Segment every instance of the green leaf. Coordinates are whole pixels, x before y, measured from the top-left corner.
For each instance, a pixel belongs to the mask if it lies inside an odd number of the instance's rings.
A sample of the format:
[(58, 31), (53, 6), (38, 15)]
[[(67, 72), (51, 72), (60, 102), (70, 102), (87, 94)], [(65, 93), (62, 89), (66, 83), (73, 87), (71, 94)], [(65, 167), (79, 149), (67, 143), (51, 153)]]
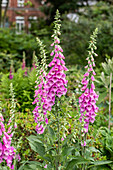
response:
[(40, 138), (34, 135), (32, 135), (26, 138), (30, 141), (28, 142), (35, 142), (33, 141), (40, 143), (44, 144), (43, 143), (40, 139), (38, 139)]
[(107, 134), (105, 130), (100, 130), (101, 134), (105, 137), (107, 136)]
[(7, 167), (0, 166), (0, 170), (8, 170)]
[(21, 170), (42, 170), (42, 167), (40, 162), (34, 161), (28, 161), (30, 162), (27, 161), (25, 165), (25, 163), (18, 169)]
[(105, 87), (108, 88), (109, 82), (109, 76), (105, 76), (104, 72), (102, 72), (100, 78), (104, 84)]
[(29, 161), (24, 161), (23, 163), (18, 170), (23, 170), (24, 165)]
[(94, 147), (89, 147), (88, 150), (92, 152), (99, 152), (100, 154), (100, 151)]
[(36, 136), (32, 135), (26, 139), (30, 140), (29, 141), (29, 143), (31, 147), (31, 149), (38, 153), (39, 155), (43, 156), (45, 153), (45, 148), (42, 141)]
[(43, 156), (44, 160), (47, 160), (48, 162), (52, 162), (52, 155), (48, 154), (47, 154)]
[(77, 157), (68, 162), (68, 164), (66, 168), (66, 170), (72, 169), (75, 165), (80, 164), (85, 164), (90, 162), (90, 161), (82, 157)]
[(73, 137), (73, 134), (71, 134), (69, 135), (65, 138), (63, 142), (64, 142), (63, 145), (64, 147), (66, 145), (69, 140)]
[(43, 156), (45, 153), (45, 149), (44, 145), (38, 142), (29, 142), (30, 145), (32, 150), (33, 150), (39, 154), (39, 155)]
[(108, 64), (104, 62), (103, 64), (102, 62), (102, 66), (107, 74), (109, 74), (110, 71), (109, 66)]
[(108, 161), (110, 160), (106, 161), (97, 161), (90, 163), (94, 165), (90, 165), (88, 168), (96, 166), (104, 165), (108, 164), (113, 163), (113, 161)]
[(65, 147), (63, 150), (62, 155), (65, 156), (69, 155), (75, 148), (73, 147)]
[(37, 169), (38, 170), (42, 170), (42, 167), (38, 164), (40, 163), (36, 163), (34, 160), (33, 162), (29, 163), (29, 167), (33, 170)]
[(54, 130), (49, 126), (48, 129), (49, 133), (51, 136), (51, 138), (54, 138), (55, 136)]
[(107, 95), (107, 91), (103, 91), (105, 92), (99, 94), (98, 104), (99, 103), (101, 103)]

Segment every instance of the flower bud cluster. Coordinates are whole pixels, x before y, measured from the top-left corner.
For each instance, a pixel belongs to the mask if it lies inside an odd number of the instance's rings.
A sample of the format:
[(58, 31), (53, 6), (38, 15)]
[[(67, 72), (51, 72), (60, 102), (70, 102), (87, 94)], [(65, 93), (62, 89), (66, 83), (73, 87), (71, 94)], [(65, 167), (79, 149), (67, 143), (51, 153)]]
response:
[(44, 46), (40, 40), (41, 39), (37, 38), (37, 41), (40, 48), (40, 51), (42, 60), (41, 62), (41, 66), (39, 66), (39, 64), (36, 58), (36, 65), (37, 77), (36, 84), (35, 88), (36, 88), (34, 97), (35, 99), (32, 104), (36, 104), (36, 106), (34, 110), (33, 109), (34, 119), (37, 124), (36, 129), (36, 130), (38, 134), (42, 134), (43, 133), (45, 128), (48, 123), (48, 119), (46, 115), (47, 113), (43, 106), (45, 104), (46, 106), (46, 94), (47, 94), (45, 86), (46, 82), (46, 54), (44, 47)]
[(98, 107), (96, 105), (96, 100), (98, 100), (98, 96), (95, 91), (95, 87), (94, 82), (95, 80), (94, 75), (96, 75), (96, 73), (94, 71), (93, 67), (95, 67), (94, 58), (93, 59), (94, 54), (96, 57), (97, 55), (94, 51), (95, 48), (96, 50), (95, 42), (96, 44), (95, 37), (96, 39), (97, 30), (94, 31), (96, 32), (94, 32), (92, 37), (91, 35), (91, 40), (89, 48), (90, 48), (89, 55), (87, 59), (85, 60), (88, 60), (88, 65), (84, 67), (87, 69), (87, 70), (83, 77), (82, 82), (83, 88), (82, 86), (81, 91), (84, 91), (82, 95), (79, 98), (79, 103), (81, 116), (80, 117), (80, 122), (83, 122), (84, 120), (84, 133), (87, 133), (88, 131), (90, 121), (92, 124), (95, 120), (96, 112), (98, 111)]

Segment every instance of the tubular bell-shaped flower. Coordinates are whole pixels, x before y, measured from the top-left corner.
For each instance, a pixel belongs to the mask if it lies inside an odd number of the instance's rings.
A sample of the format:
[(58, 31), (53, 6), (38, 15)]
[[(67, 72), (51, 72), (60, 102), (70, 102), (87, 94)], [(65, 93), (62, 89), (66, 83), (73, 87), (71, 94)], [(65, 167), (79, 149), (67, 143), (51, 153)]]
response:
[[(10, 118), (7, 125), (8, 129), (6, 131), (3, 115), (2, 117), (2, 112), (0, 112), (0, 163), (4, 162), (5, 161), (7, 165), (10, 169), (14, 169), (13, 161), (15, 158), (16, 154), (16, 150), (12, 145), (12, 138), (15, 130), (14, 130), (16, 126), (15, 122), (15, 118), (14, 114), (15, 110), (15, 105), (14, 96), (12, 83), (10, 84), (11, 98), (12, 96), (11, 101), (10, 117)], [(19, 160), (18, 157), (17, 159)]]
[(82, 86), (81, 91), (84, 91), (82, 95), (79, 98), (79, 103), (81, 116), (80, 117), (80, 122), (84, 121), (84, 133), (87, 133), (88, 131), (90, 121), (92, 124), (95, 120), (96, 112), (98, 111), (98, 107), (96, 105), (96, 100), (98, 100), (98, 96), (95, 91), (95, 87), (94, 82), (95, 80), (94, 75), (96, 75), (96, 73), (94, 71), (93, 67), (95, 67), (94, 56), (98, 56), (97, 55), (94, 51), (97, 47), (95, 46), (96, 42), (96, 40), (98, 29), (95, 29), (95, 30), (92, 36), (91, 37), (90, 46), (89, 44), (89, 49), (88, 54), (89, 52), (88, 58), (85, 60), (88, 60), (88, 65), (84, 67), (87, 69), (86, 74), (85, 72), (84, 77), (82, 80), (83, 88)]
[[(53, 59), (48, 66), (51, 67), (52, 67), (46, 77), (46, 72), (47, 66), (45, 60), (46, 55), (44, 48), (41, 41), (37, 38), (37, 41), (40, 47), (40, 51), (42, 60), (41, 63), (41, 67), (38, 68), (37, 71), (38, 78), (36, 82), (37, 83), (36, 88), (38, 88), (39, 89), (35, 90), (35, 99), (33, 103), (33, 104), (37, 104), (33, 112), (35, 121), (37, 123), (36, 130), (38, 134), (42, 134), (43, 133), (46, 126), (48, 124), (47, 111), (51, 111), (52, 107), (55, 103), (55, 96), (58, 96), (59, 98), (63, 95), (65, 95), (67, 91), (66, 87), (67, 85), (67, 81), (65, 78), (66, 76), (64, 72), (68, 70), (65, 66), (65, 63), (63, 59), (65, 58), (63, 54), (62, 55), (63, 50), (60, 45), (60, 40), (58, 36), (60, 35), (60, 26), (62, 26), (58, 23), (60, 22), (59, 16), (59, 11), (56, 12), (55, 20), (54, 24), (55, 24), (54, 30), (54, 34), (51, 36), (54, 38), (54, 42), (50, 45), (54, 48), (53, 49), (50, 55), (51, 56), (55, 55), (54, 56)], [(40, 72), (39, 70), (40, 68)]]
[(52, 67), (49, 72), (47, 76), (46, 77), (47, 85), (46, 83), (47, 93), (47, 97), (49, 98), (48, 103), (48, 107), (52, 108), (51, 107), (55, 104), (55, 96), (58, 96), (60, 98), (61, 96), (66, 94), (67, 90), (66, 85), (67, 87), (67, 80), (65, 78), (66, 76), (64, 72), (68, 70), (65, 66), (65, 63), (63, 59), (65, 59), (65, 58), (62, 52), (63, 52), (63, 50), (60, 45), (60, 41), (59, 37), (60, 33), (60, 28), (61, 24), (59, 23), (60, 21), (59, 16), (60, 18), (59, 11), (57, 10), (54, 23), (55, 25), (54, 30), (54, 34), (52, 36), (54, 39), (53, 43), (50, 45), (54, 48), (53, 49), (50, 55), (53, 56), (53, 60), (50, 62), (49, 67)]
[(46, 87), (45, 89), (46, 80), (45, 75), (46, 77), (46, 68), (47, 70), (46, 61), (46, 52), (44, 48), (46, 47), (42, 44), (42, 43), (38, 37), (37, 40), (37, 41), (40, 48), (40, 54), (42, 61), (41, 59), (41, 64), (39, 67), (39, 63), (37, 61), (36, 55), (35, 58), (36, 62), (35, 62), (37, 73), (37, 77), (36, 84), (35, 88), (36, 88), (34, 97), (35, 99), (33, 103), (34, 104), (36, 104), (36, 106), (34, 110), (33, 109), (34, 119), (37, 124), (36, 129), (36, 130), (38, 134), (42, 134), (43, 133), (45, 128), (48, 123), (48, 120), (46, 115), (47, 113), (45, 109), (44, 108), (44, 104), (46, 107)]

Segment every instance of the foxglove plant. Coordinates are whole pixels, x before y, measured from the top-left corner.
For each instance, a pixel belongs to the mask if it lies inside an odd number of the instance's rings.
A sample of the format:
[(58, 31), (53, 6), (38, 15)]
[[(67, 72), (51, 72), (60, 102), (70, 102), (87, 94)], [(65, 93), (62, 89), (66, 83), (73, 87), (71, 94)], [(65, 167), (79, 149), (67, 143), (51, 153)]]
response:
[(23, 57), (22, 66), (22, 70), (25, 70), (26, 66), (25, 59), (25, 52), (23, 52)]
[[(88, 131), (89, 125), (90, 123), (94, 123), (96, 114), (97, 110), (98, 112), (98, 107), (96, 105), (96, 100), (98, 100), (98, 96), (95, 91), (95, 87), (94, 83), (95, 79), (94, 77), (96, 74), (94, 70), (95, 64), (94, 60), (94, 56), (97, 56), (97, 54), (93, 51), (97, 49), (96, 44), (96, 40), (98, 29), (95, 29), (95, 30), (90, 38), (91, 38), (89, 48), (88, 54), (89, 53), (88, 57), (85, 59), (88, 61), (88, 65), (84, 68), (87, 69), (86, 73), (84, 75), (84, 79), (83, 77), (81, 84), (82, 82), (83, 88), (82, 86), (81, 91), (83, 91), (82, 95), (79, 97), (79, 101), (80, 111), (81, 115), (79, 120), (84, 123), (84, 128), (83, 132), (86, 134)], [(82, 142), (82, 146), (84, 146), (86, 145), (86, 141), (85, 140), (83, 144)]]
[(23, 52), (23, 57), (22, 66), (22, 70), (26, 71), (24, 72), (24, 76), (28, 76), (28, 67), (27, 69), (26, 65), (25, 52)]
[[(61, 96), (65, 95), (67, 91), (67, 87), (66, 89), (67, 83), (66, 76), (64, 72), (68, 70), (65, 65), (65, 63), (63, 59), (65, 59), (64, 55), (63, 54), (63, 50), (60, 45), (60, 41), (59, 37), (60, 33), (60, 26), (61, 26), (59, 17), (60, 17), (59, 11), (57, 10), (54, 23), (54, 34), (52, 35), (53, 39), (53, 44), (52, 42), (51, 46), (53, 49), (50, 55), (50, 56), (54, 56), (51, 62), (49, 63), (48, 67), (51, 67), (47, 75), (46, 71), (47, 73), (46, 57), (46, 53), (44, 49), (44, 47), (41, 41), (37, 38), (37, 42), (38, 42), (40, 48), (41, 60), (41, 65), (40, 67), (38, 62), (38, 64), (36, 63), (37, 69), (36, 67), (37, 73), (37, 77), (35, 95), (35, 99), (33, 103), (37, 105), (33, 111), (35, 122), (37, 123), (36, 130), (38, 134), (42, 134), (44, 131), (48, 123), (48, 118), (47, 115), (49, 115), (50, 119), (49, 120), (51, 120), (53, 112), (55, 119), (55, 127), (53, 124), (56, 134), (56, 139), (54, 145), (56, 145), (55, 151), (57, 156), (58, 155), (59, 155), (58, 159), (54, 160), (53, 160), (55, 164), (55, 169), (59, 170), (58, 169), (60, 166), (61, 157), (60, 156), (61, 152), (60, 147), (63, 142), (62, 142), (66, 137), (65, 133), (61, 138), (60, 130), (62, 127), (62, 122), (60, 122), (61, 118), (61, 113), (60, 104), (62, 99)], [(51, 111), (52, 109), (52, 113), (49, 114), (48, 110), (49, 111)], [(48, 138), (45, 142), (45, 146), (46, 145), (46, 141), (50, 140)], [(48, 166), (46, 165), (43, 167), (45, 168)], [(47, 133), (48, 135), (48, 131), (47, 129)], [(50, 127), (51, 126), (47, 127), (50, 128)]]
[(27, 67), (24, 73), (25, 76), (28, 76), (28, 69)]
[(9, 77), (10, 80), (13, 79), (12, 70), (12, 68), (10, 68), (10, 72)]
[[(64, 72), (68, 70), (65, 65), (65, 63), (63, 59), (65, 59), (64, 55), (63, 54), (63, 50), (60, 45), (60, 41), (59, 36), (61, 34), (60, 31), (61, 24), (60, 23), (60, 15), (58, 10), (57, 9), (54, 24), (54, 34), (52, 35), (53, 39), (53, 44), (52, 42), (51, 47), (53, 47), (53, 49), (50, 55), (53, 56), (53, 60), (50, 62), (48, 66), (51, 68), (49, 72), (46, 77), (46, 89), (47, 95), (46, 102), (43, 107), (46, 111), (47, 113), (47, 109), (49, 111), (51, 111), (53, 104), (54, 106), (54, 111), (56, 119), (57, 132), (56, 133), (58, 145), (56, 148), (57, 155), (60, 155), (61, 153), (60, 149), (61, 141), (65, 140), (64, 139), (63, 136), (61, 139), (60, 134), (61, 123), (60, 120), (60, 102), (59, 98), (61, 98), (61, 96), (66, 94), (67, 90), (66, 86), (68, 81), (66, 80), (66, 76)], [(56, 169), (59, 169), (60, 165), (60, 158), (59, 156), (57, 160), (56, 158)]]
[(9, 78), (10, 80), (13, 79), (13, 73), (12, 75), (13, 71), (13, 59), (11, 62), (10, 71)]
[[(16, 150), (12, 145), (12, 138), (14, 134), (15, 128), (17, 127), (14, 120), (15, 104), (14, 100), (14, 96), (12, 84), (11, 82), (11, 91), (12, 99), (11, 103), (10, 118), (7, 125), (8, 129), (6, 131), (4, 119), (2, 115), (2, 111), (0, 114), (0, 140), (1, 138), (0, 143), (0, 163), (5, 162), (6, 162), (7, 166), (11, 169), (14, 169), (13, 159), (14, 160), (16, 156)], [(18, 161), (20, 158), (18, 154), (18, 156)]]
[(68, 70), (65, 65), (65, 63), (63, 59), (65, 59), (65, 58), (62, 52), (63, 52), (63, 50), (60, 45), (60, 41), (59, 37), (60, 33), (60, 28), (61, 24), (59, 23), (60, 21), (59, 17), (60, 17), (58, 10), (57, 10), (54, 23), (55, 25), (54, 30), (54, 34), (52, 35), (53, 39), (54, 39), (52, 44), (50, 45), (54, 48), (53, 49), (50, 55), (53, 56), (53, 59), (48, 66), (52, 68), (51, 69), (46, 77), (47, 84), (46, 82), (47, 97), (48, 105), (47, 103), (44, 107), (45, 110), (47, 110), (51, 111), (51, 107), (55, 104), (55, 96), (59, 97), (60, 98), (61, 96), (66, 94), (67, 90), (66, 85), (67, 87), (67, 80), (65, 78), (66, 76), (64, 72)]
[(36, 106), (34, 110), (33, 109), (34, 119), (37, 124), (36, 129), (36, 130), (38, 134), (42, 134), (43, 133), (45, 128), (48, 123), (48, 119), (46, 115), (47, 113), (43, 106), (45, 104), (46, 100), (46, 90), (45, 86), (46, 82), (46, 68), (47, 70), (46, 61), (46, 54), (45, 47), (42, 43), (39, 38), (37, 38), (37, 42), (40, 48), (41, 64), (39, 67), (39, 62), (37, 62), (37, 58), (35, 57), (36, 62), (35, 62), (37, 74), (36, 86), (34, 87), (36, 88), (34, 97), (35, 99), (33, 103), (34, 104), (36, 104)]
[(33, 53), (33, 61), (31, 69), (32, 72), (33, 68), (37, 69), (36, 68), (35, 56), (35, 50)]
[[(55, 24), (54, 34), (52, 36), (54, 39), (53, 43), (50, 45), (54, 48), (53, 49), (50, 55), (52, 56), (54, 55), (53, 59), (48, 66), (51, 67), (52, 67), (46, 77), (46, 73), (43, 71), (47, 68), (45, 60), (46, 54), (43, 46), (39, 39), (37, 37), (37, 41), (40, 47), (40, 51), (41, 53), (42, 59), (41, 63), (42, 67), (39, 74), (39, 70), (38, 73), (40, 80), (40, 84), (39, 82), (35, 82), (37, 83), (36, 89), (38, 87), (39, 89), (35, 91), (35, 99), (33, 103), (33, 104), (37, 104), (33, 112), (35, 117), (35, 122), (37, 123), (36, 132), (40, 134), (44, 132), (44, 124), (48, 124), (48, 119), (46, 115), (47, 113), (47, 111), (51, 111), (52, 107), (55, 103), (55, 96), (59, 97), (60, 98), (61, 96), (66, 94), (67, 90), (65, 86), (67, 86), (67, 81), (65, 78), (66, 76), (64, 72), (68, 70), (65, 66), (65, 63), (63, 59), (65, 59), (64, 55), (62, 54), (63, 50), (60, 45), (60, 40), (58, 36), (60, 35), (60, 28), (61, 24), (59, 24), (60, 20), (59, 19), (60, 16), (58, 11), (57, 11), (54, 24)], [(43, 124), (40, 123), (43, 122)]]

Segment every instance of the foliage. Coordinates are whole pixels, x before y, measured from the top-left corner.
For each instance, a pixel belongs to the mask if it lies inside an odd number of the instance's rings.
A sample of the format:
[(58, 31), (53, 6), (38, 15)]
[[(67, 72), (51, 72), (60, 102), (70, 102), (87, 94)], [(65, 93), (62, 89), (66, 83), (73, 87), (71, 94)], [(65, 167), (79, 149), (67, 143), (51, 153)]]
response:
[(21, 112), (17, 112), (15, 118), (15, 120), (18, 126), (17, 127), (17, 132), (19, 133), (16, 133), (16, 139), (20, 139), (19, 138), (21, 139), (20, 143), (20, 147), (18, 149), (19, 152), (20, 154), (22, 162), (24, 160), (28, 160), (32, 161), (36, 160), (37, 154), (33, 152), (34, 151), (29, 148), (28, 140), (26, 139), (29, 135), (33, 134), (31, 135), (35, 134), (35, 129), (36, 123), (35, 123), (32, 115), (29, 109), (25, 109), (27, 110), (23, 113)]
[(17, 98), (18, 107), (17, 111), (24, 111), (28, 109), (29, 111), (29, 109), (33, 110), (33, 106), (31, 104), (33, 101), (34, 91), (36, 76), (36, 72), (34, 68), (30, 73), (30, 69), (28, 72), (28, 76), (25, 76), (24, 72), (21, 68), (17, 70), (18, 71), (14, 73), (14, 76), (12, 80), (9, 79), (9, 74), (2, 74), (1, 83), (1, 90), (2, 96), (1, 96), (4, 103), (9, 97), (9, 85), (12, 81), (14, 87), (15, 95), (16, 100)]
[[(55, 12), (58, 8), (61, 14), (62, 14), (71, 10), (73, 11), (78, 8), (79, 5), (78, 4), (79, 0), (71, 0), (73, 1), (67, 0), (63, 0), (59, 1), (55, 0), (54, 1), (50, 0), (47, 0), (44, 5), (40, 8), (42, 12), (44, 12), (47, 17), (48, 19), (49, 17), (48, 23), (50, 24), (53, 20), (54, 19), (53, 17), (55, 14)], [(49, 4), (49, 5), (46, 4), (50, 3)]]
[(14, 30), (6, 29), (2, 29), (1, 27), (0, 32), (0, 50), (1, 48), (0, 55), (0, 62), (1, 64), (0, 71), (4, 71), (2, 72), (9, 70), (8, 68), (5, 67), (9, 67), (8, 64), (10, 64), (10, 59), (13, 59), (17, 69), (18, 67), (19, 69), (18, 64), (19, 59), (21, 61), (22, 59), (22, 55), (24, 50), (25, 51), (27, 60), (27, 64), (29, 65), (31, 64), (31, 60), (30, 62), (33, 52), (33, 51), (37, 51), (37, 44), (33, 36), (34, 35), (28, 34), (24, 34), (26, 33), (19, 34), (19, 35), (14, 32)]
[[(100, 67), (100, 63), (105, 61), (105, 55), (107, 54), (112, 57), (113, 49), (112, 45), (113, 27), (112, 23), (113, 11), (113, 5), (109, 5), (109, 3), (98, 2), (96, 5), (88, 7), (83, 7), (81, 11), (79, 11), (78, 15), (79, 19), (77, 23), (68, 19), (67, 18), (67, 14), (63, 14), (62, 17), (62, 29), (61, 27), (62, 33), (61, 38), (62, 46), (65, 50), (64, 49), (64, 54), (66, 57), (66, 63), (69, 65), (77, 64), (82, 65), (82, 63), (85, 63), (85, 59), (87, 55), (87, 52), (89, 37), (93, 30), (98, 26), (99, 30), (99, 34), (97, 40), (97, 49), (98, 57), (96, 57), (96, 64)], [(51, 42), (50, 38), (51, 32), (53, 25), (48, 26), (45, 20), (41, 18), (42, 19), (38, 19), (39, 24), (36, 26), (32, 27), (31, 34), (26, 35), (28, 34), (23, 33), (19, 35), (15, 34), (16, 33), (12, 30), (8, 29), (1, 29), (0, 32), (0, 38), (1, 42), (0, 45), (1, 51), (0, 55), (1, 57), (0, 61), (1, 65), (1, 71), (5, 72), (7, 71), (9, 67), (9, 66), (5, 64), (10, 62), (9, 59), (12, 58), (15, 60), (14, 63), (17, 70), (18, 66), (17, 61), (22, 60), (22, 54), (24, 50), (26, 53), (27, 65), (29, 66), (31, 63), (31, 57), (34, 50), (35, 50), (38, 57), (38, 52), (37, 44), (35, 40), (35, 36), (39, 36), (40, 39), (44, 41), (47, 47), (47, 50), (50, 54), (51, 48), (52, 47), (49, 47)], [(52, 57), (47, 58), (50, 60), (51, 58)], [(56, 2), (51, 1), (54, 3)]]
[[(67, 170), (71, 168), (76, 169), (89, 169), (95, 167), (99, 168), (104, 166), (106, 168), (110, 164), (112, 164), (112, 161), (108, 160), (103, 160), (103, 157), (101, 157), (101, 162), (99, 158), (101, 156), (101, 152), (97, 149), (96, 150), (94, 143), (93, 144), (94, 140), (93, 141), (90, 139), (95, 139), (90, 134), (93, 128), (92, 129), (88, 128), (90, 129), (90, 133), (88, 133), (86, 143), (86, 147), (81, 146), (81, 141), (82, 141), (84, 137), (81, 133), (84, 128), (84, 124), (83, 124), (79, 121), (79, 117), (80, 109), (78, 106), (78, 102), (75, 98), (74, 93), (73, 94), (70, 98), (70, 95), (66, 100), (66, 97), (62, 96), (59, 100), (56, 96), (56, 99), (54, 107), (51, 111), (52, 112), (48, 112), (49, 124), (45, 130), (45, 133), (41, 134), (42, 135), (37, 134), (36, 136), (31, 135), (33, 136), (28, 137), (29, 143), (31, 147), (31, 149), (38, 153), (42, 162), (41, 167), (38, 163), (38, 165), (41, 169), (45, 167), (47, 165), (46, 169), (65, 169)], [(27, 162), (26, 166), (26, 163), (20, 167), (20, 169), (26, 167), (27, 166), (31, 166), (31, 170), (32, 168), (32, 162)], [(74, 114), (73, 113), (73, 107), (77, 107), (74, 109), (75, 113)], [(69, 129), (71, 129), (71, 133), (70, 134)], [(71, 102), (72, 106), (69, 106)], [(95, 37), (91, 37), (92, 39)], [(69, 108), (72, 107), (72, 109)], [(95, 156), (92, 155), (95, 154)]]
[[(93, 6), (86, 6), (82, 8), (81, 8), (75, 13), (79, 18), (78, 22), (73, 21), (67, 18), (67, 13), (62, 15), (62, 27), (61, 29), (62, 33), (61, 37), (62, 47), (65, 49), (64, 54), (66, 56), (66, 63), (69, 65), (78, 64), (82, 65), (82, 63), (86, 62), (85, 59), (87, 55), (87, 51), (89, 38), (92, 33), (92, 32), (97, 26), (99, 29), (99, 34), (97, 40), (97, 49), (98, 57), (96, 57), (97, 66), (100, 66), (100, 63), (105, 61), (105, 55), (107, 54), (112, 57), (113, 50), (112, 52), (113, 47), (112, 46), (113, 26), (111, 20), (113, 16), (113, 6), (108, 3), (102, 1)], [(46, 26), (46, 28), (44, 23), (47, 23), (43, 20), (41, 20), (41, 27), (39, 26), (40, 31), (38, 31), (34, 30), (35, 34), (36, 35), (40, 37), (47, 45), (48, 50), (49, 46), (48, 42), (50, 41), (49, 36), (51, 34), (51, 30), (53, 25), (51, 23), (50, 27)], [(57, 1), (52, 1), (53, 4), (57, 3), (62, 6), (63, 2), (62, 0), (62, 3)], [(73, 1), (68, 4), (68, 5), (72, 5)], [(49, 5), (45, 7), (51, 9)], [(53, 8), (52, 6), (52, 11), (54, 8), (54, 6)], [(55, 6), (56, 9), (58, 7), (56, 6)], [(45, 35), (46, 34), (45, 38), (43, 35)], [(52, 13), (52, 17), (54, 16)]]
[[(76, 10), (76, 13), (79, 13), (79, 9), (84, 8), (82, 7), (87, 6), (89, 9), (89, 4), (90, 4), (88, 0), (63, 0), (60, 1), (54, 0), (55, 1), (51, 0), (48, 0), (44, 1), (43, 7), (42, 5), (40, 8), (43, 13), (44, 11), (44, 13), (47, 17), (47, 24), (49, 24), (53, 21), (55, 13), (56, 10), (59, 9), (61, 15), (63, 14), (72, 12), (73, 14)], [(95, 3), (95, 0), (91, 0), (94, 1)], [(96, 0), (99, 1), (101, 0)]]
[[(22, 135), (22, 141), (19, 149), (22, 160), (30, 160), (25, 166), (27, 169), (30, 163), (30, 162), (41, 158), (40, 156), (29, 148), (28, 142), (26, 138), (28, 136), (32, 134), (35, 134), (35, 123), (33, 126), (33, 120), (31, 112), (33, 109), (31, 106), (32, 100), (33, 102), (34, 88), (36, 78), (35, 74), (36, 74), (35, 70), (31, 71), (33, 72), (29, 72), (27, 77), (24, 76), (24, 71), (20, 69), (15, 73), (14, 74), (14, 79), (10, 80), (9, 81), (8, 75), (3, 75), (2, 80), (2, 85), (4, 97), (7, 98), (7, 107), (9, 104), (8, 100), (9, 96), (8, 97), (9, 91), (9, 84), (12, 80), (14, 87), (16, 94), (15, 93), (17, 100), (17, 110), (24, 111), (24, 113), (18, 112), (17, 111), (16, 117), (16, 121), (18, 125), (18, 131), (17, 138), (21, 137)], [(80, 83), (82, 79), (82, 75), (84, 72), (84, 70), (79, 69), (79, 66), (75, 67), (74, 65), (73, 67), (71, 67), (67, 74), (68, 84), (68, 92), (66, 96), (65, 101), (63, 98), (61, 108), (63, 113), (65, 113), (68, 117), (70, 114), (71, 118), (66, 118), (68, 123), (69, 124), (65, 126), (68, 130), (67, 138), (61, 143), (63, 143), (62, 150), (62, 154), (64, 155), (62, 158), (65, 162), (68, 157), (69, 156), (65, 157), (65, 150), (69, 150), (69, 154), (75, 152), (75, 156), (78, 152), (78, 148), (80, 147), (80, 143), (77, 142), (79, 140), (78, 129), (79, 124), (79, 120), (75, 119), (75, 117), (77, 114), (77, 103), (79, 102), (74, 99), (79, 97), (81, 93), (79, 89), (81, 88)], [(96, 116), (96, 121), (94, 125), (94, 130), (103, 125), (106, 126), (106, 122), (104, 122), (106, 119), (105, 113), (103, 117), (103, 111), (99, 111), (97, 118)], [(53, 115), (52, 119), (52, 123), (48, 130), (48, 133), (50, 133), (50, 139), (48, 140), (51, 140), (51, 136), (54, 132), (53, 128), (54, 124), (55, 117)], [(30, 91), (32, 93), (32, 97), (28, 98), (26, 96), (28, 104), (26, 103), (25, 99), (25, 95), (29, 94)], [(62, 122), (63, 124), (64, 120), (63, 114), (62, 115), (61, 123)], [(50, 153), (54, 152), (54, 148), (53, 147), (53, 151), (50, 149)], [(69, 145), (68, 141), (71, 141), (72, 145)], [(51, 142), (48, 146), (49, 147), (47, 148), (51, 148)], [(73, 99), (73, 92), (75, 93), (75, 97)], [(27, 91), (25, 92), (27, 93), (23, 94), (23, 90)], [(72, 138), (73, 134), (77, 138)], [(45, 166), (45, 162), (41, 165), (41, 166)], [(61, 134), (63, 135), (63, 130), (61, 130)], [(76, 141), (76, 144), (74, 144), (74, 140)], [(6, 102), (5, 102), (3, 106), (5, 106)], [(68, 126), (70, 123), (71, 127)], [(5, 113), (7, 113), (7, 109)], [(55, 141), (58, 139), (54, 139)], [(68, 151), (66, 151), (67, 153), (68, 154)], [(103, 108), (104, 110), (104, 105)]]
[[(111, 131), (105, 127), (100, 127), (98, 130), (96, 137), (97, 137), (96, 142), (95, 144), (98, 145), (98, 148), (103, 156), (105, 157), (105, 159), (113, 161), (113, 128), (111, 128)], [(107, 166), (110, 170), (111, 169), (113, 168), (113, 164), (111, 164)]]
[(113, 51), (111, 50), (113, 49), (112, 45), (113, 27), (111, 20), (111, 19), (113, 16), (113, 6), (106, 3), (98, 2), (95, 6), (89, 7), (84, 7), (83, 12), (79, 15), (79, 19), (77, 23), (76, 22), (67, 20), (67, 16), (64, 15), (63, 17), (64, 21), (62, 23), (62, 39), (63, 47), (65, 50), (65, 51), (64, 55), (67, 56), (66, 62), (70, 64), (75, 64), (77, 63), (81, 65), (85, 62), (85, 59), (87, 55), (87, 52), (89, 37), (92, 32), (95, 28), (96, 27), (98, 27), (99, 31), (99, 34), (97, 40), (97, 51), (98, 57), (95, 58), (96, 62), (96, 65), (99, 66), (99, 63), (105, 61), (105, 55), (107, 54), (110, 56), (112, 56)]
[[(45, 134), (41, 135), (31, 135), (28, 139), (30, 145), (32, 150), (39, 154), (41, 156), (37, 158), (39, 158), (43, 161), (40, 168), (44, 169), (43, 168), (45, 164), (48, 164), (48, 169), (50, 169), (54, 168), (55, 161), (58, 157), (60, 160), (61, 164), (60, 168), (63, 169), (80, 169), (81, 165), (85, 164), (89, 165), (89, 169), (91, 169), (94, 167), (98, 169), (99, 168), (111, 166), (112, 160), (110, 161), (105, 161), (104, 154), (100, 152), (104, 152), (104, 148), (100, 147), (102, 142), (101, 140), (97, 141), (98, 136), (101, 137), (97, 135), (95, 140), (93, 137), (94, 133), (96, 136), (97, 130), (90, 127), (91, 129), (88, 135), (88, 140), (87, 140), (89, 147), (87, 147), (86, 154), (86, 158), (84, 158), (80, 156), (81, 152), (81, 148), (80, 133), (81, 126), (79, 120), (79, 116), (74, 116), (78, 113), (76, 112), (75, 111), (75, 107), (73, 110), (73, 105), (71, 102), (71, 106), (68, 99), (65, 98), (61, 100), (63, 104), (59, 106), (61, 106), (62, 113), (62, 117), (60, 118), (60, 122), (62, 122), (62, 127), (61, 125), (60, 133), (61, 137), (65, 132), (66, 136), (67, 137), (63, 139), (65, 140), (61, 142), (60, 147), (60, 152), (61, 150), (59, 157), (57, 154), (55, 157), (55, 152), (56, 147), (58, 144), (58, 139), (56, 135), (56, 118), (54, 113), (53, 111), (50, 115), (51, 119), (49, 119), (50, 124), (46, 130)], [(32, 168), (32, 162), (27, 162), (26, 161), (27, 165), (25, 164), (24, 168), (27, 168), (27, 166), (31, 166)], [(39, 162), (38, 166), (41, 163)], [(71, 125), (69, 128), (69, 124)], [(102, 161), (98, 161), (98, 159), (100, 160)], [(69, 116), (70, 113), (70, 118)], [(92, 140), (93, 142), (90, 141)], [(98, 145), (98, 150), (97, 148)], [(93, 134), (92, 133), (93, 130)]]
[[(102, 63), (101, 63), (103, 70), (101, 73), (98, 73), (96, 83), (97, 81), (96, 86), (97, 84), (97, 89), (100, 93), (99, 95), (99, 99), (98, 104), (102, 105), (103, 104), (106, 108), (105, 110), (108, 115), (109, 98), (109, 94), (110, 82), (110, 74), (112, 73), (111, 91), (111, 115), (113, 115), (113, 109), (112, 111), (113, 105), (113, 58), (110, 59), (109, 56), (105, 56), (108, 58), (106, 58), (106, 62)], [(98, 70), (99, 72), (101, 71), (99, 70)]]

